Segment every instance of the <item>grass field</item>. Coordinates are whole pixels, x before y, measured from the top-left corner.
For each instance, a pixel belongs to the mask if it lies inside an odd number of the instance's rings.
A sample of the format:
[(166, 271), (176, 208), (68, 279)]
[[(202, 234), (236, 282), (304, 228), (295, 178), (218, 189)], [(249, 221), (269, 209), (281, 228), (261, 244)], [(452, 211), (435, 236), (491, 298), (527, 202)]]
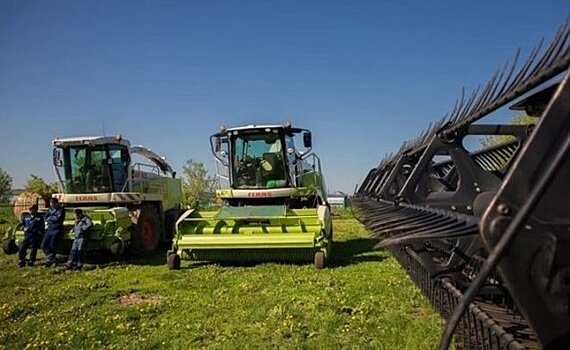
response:
[(330, 268), (318, 271), (311, 265), (293, 265), (268, 263), (252, 266), (184, 265), (182, 270), (170, 271), (165, 267), (163, 254), (144, 260), (133, 260), (123, 264), (109, 262), (98, 264), (94, 270), (78, 272), (65, 272), (52, 268), (40, 267), (17, 269), (15, 256), (0, 255), (0, 348), (32, 349), (37, 348), (114, 348), (118, 349), (193, 348), (361, 348), (388, 349), (431, 349), (436, 346), (441, 332), (442, 322), (394, 259), (387, 252), (372, 252), (373, 242), (358, 222), (345, 214), (335, 218), (335, 258)]

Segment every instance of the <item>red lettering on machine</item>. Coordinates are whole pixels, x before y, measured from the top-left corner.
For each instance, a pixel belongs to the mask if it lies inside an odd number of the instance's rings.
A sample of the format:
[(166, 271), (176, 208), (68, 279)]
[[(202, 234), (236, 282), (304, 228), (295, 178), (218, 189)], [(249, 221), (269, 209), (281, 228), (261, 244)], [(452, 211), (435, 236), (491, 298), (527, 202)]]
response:
[(84, 196), (75, 196), (75, 200), (78, 201), (97, 201), (98, 199), (98, 197), (96, 196), (92, 196), (86, 195)]
[(248, 197), (259, 198), (267, 198), (271, 197), (271, 193), (269, 192), (264, 192), (256, 191), (254, 192), (248, 192)]

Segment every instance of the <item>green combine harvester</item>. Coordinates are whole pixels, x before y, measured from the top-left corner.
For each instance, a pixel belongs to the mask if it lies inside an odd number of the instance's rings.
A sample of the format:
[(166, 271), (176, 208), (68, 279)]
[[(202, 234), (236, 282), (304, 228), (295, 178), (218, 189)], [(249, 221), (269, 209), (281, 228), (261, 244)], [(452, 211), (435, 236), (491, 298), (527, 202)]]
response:
[[(324, 268), (330, 258), (333, 234), (332, 221), (319, 159), (312, 151), (311, 131), (286, 125), (254, 125), (225, 129), (210, 137), (212, 151), (216, 159), (218, 179), (228, 185), (216, 191), (216, 197), (224, 203), (217, 211), (186, 210), (176, 222), (176, 234), (172, 250), (168, 252), (167, 261), (169, 269), (180, 269), (181, 259), (200, 261), (313, 261), (317, 269)], [(301, 140), (304, 146), (302, 150), (296, 147), (296, 142)]]
[[(53, 162), (62, 190), (54, 195), (66, 210), (63, 237), (59, 248), (60, 253), (68, 254), (73, 239), (74, 209), (81, 208), (93, 221), (94, 225), (89, 233), (87, 251), (106, 251), (119, 256), (128, 248), (135, 254), (143, 255), (155, 252), (161, 242), (169, 241), (173, 238), (175, 221), (183, 210), (183, 201), (181, 180), (175, 178), (175, 173), (165, 159), (149, 149), (139, 146), (131, 146), (129, 141), (118, 135), (114, 137), (83, 137), (54, 139)], [(3, 242), (4, 251), (9, 254), (16, 253), (25, 233), (18, 226), (7, 232)], [(145, 162), (133, 163), (131, 158), (134, 154), (142, 158)]]

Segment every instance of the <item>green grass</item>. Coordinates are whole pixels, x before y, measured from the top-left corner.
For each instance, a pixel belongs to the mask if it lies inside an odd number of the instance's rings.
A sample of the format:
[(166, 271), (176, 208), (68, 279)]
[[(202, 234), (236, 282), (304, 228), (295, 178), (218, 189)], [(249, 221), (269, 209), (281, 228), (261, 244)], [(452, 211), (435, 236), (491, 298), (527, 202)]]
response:
[[(168, 271), (161, 256), (125, 264), (103, 264), (95, 270), (69, 273), (42, 267), (17, 269), (15, 256), (0, 255), (0, 348), (149, 348), (328, 348), (431, 349), (436, 346), (441, 332), (442, 322), (394, 259), (387, 252), (372, 252), (373, 242), (359, 223), (345, 214), (335, 217), (335, 259), (331, 268), (318, 271), (311, 265), (293, 265), (269, 263), (250, 266), (197, 265), (177, 271)], [(126, 296), (141, 302), (125, 305), (119, 301)]]

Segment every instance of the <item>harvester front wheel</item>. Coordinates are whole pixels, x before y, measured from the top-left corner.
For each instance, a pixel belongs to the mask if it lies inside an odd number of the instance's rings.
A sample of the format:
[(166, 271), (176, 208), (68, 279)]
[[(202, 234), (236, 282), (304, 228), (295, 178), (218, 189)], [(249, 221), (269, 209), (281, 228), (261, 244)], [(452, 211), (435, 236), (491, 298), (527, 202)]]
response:
[(333, 236), (334, 234), (332, 226), (331, 228), (330, 235), (328, 239), (328, 243), (326, 249), (326, 256), (330, 258), (332, 256), (333, 240)]
[(124, 243), (121, 241), (120, 241), (112, 244), (109, 249), (110, 249), (110, 252), (115, 256), (119, 257), (123, 255), (124, 251)]
[(8, 255), (14, 254), (18, 252), (18, 247), (16, 244), (14, 239), (4, 239), (2, 245), (4, 253)]
[(136, 226), (136, 230), (131, 238), (131, 245), (135, 253), (142, 255), (152, 253), (157, 249), (160, 241), (160, 221), (156, 209), (151, 205), (145, 205), (141, 207)]
[(326, 268), (326, 256), (324, 252), (322, 251), (318, 251), (315, 253), (314, 260), (314, 264), (317, 270), (318, 269), (323, 269), (325, 266)]
[(179, 270), (181, 266), (181, 259), (179, 255), (177, 254), (172, 254), (167, 257), (167, 263), (169, 270)]

